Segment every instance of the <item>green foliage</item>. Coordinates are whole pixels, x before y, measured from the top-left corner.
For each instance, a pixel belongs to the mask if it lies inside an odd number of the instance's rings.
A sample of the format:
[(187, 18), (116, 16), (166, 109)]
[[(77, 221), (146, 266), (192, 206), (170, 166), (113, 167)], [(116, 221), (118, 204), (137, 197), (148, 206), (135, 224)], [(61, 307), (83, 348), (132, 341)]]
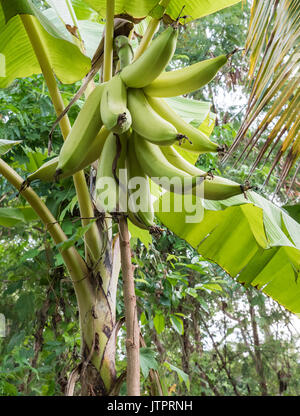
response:
[(61, 395), (66, 384), (66, 373), (75, 362), (78, 356), (79, 340), (79, 330), (77, 324), (76, 300), (68, 278), (64, 274), (63, 267), (55, 267), (55, 257), (50, 247), (50, 241), (44, 239), (37, 230), (31, 230), (30, 236), (25, 230), (22, 240), (18, 237), (15, 241), (7, 242), (1, 240), (0, 251), (1, 264), (0, 262), (1, 276), (1, 291), (3, 295), (0, 302), (0, 310), (5, 315), (7, 324), (6, 337), (0, 339), (1, 372), (0, 381), (0, 395)]
[(6, 153), (15, 145), (21, 143), (21, 141), (16, 141), (6, 140), (0, 139), (0, 156), (4, 155)]
[[(150, 369), (159, 376), (164, 395), (261, 395), (261, 375), (257, 371), (258, 356), (253, 353), (260, 350), (263, 370), (269, 394), (299, 395), (299, 338), (292, 325), (296, 321), (289, 313), (255, 289), (245, 289), (213, 263), (167, 229), (163, 229), (160, 236), (152, 236), (130, 224), (138, 310), (142, 333), (146, 346), (141, 351), (142, 392), (147, 395), (151, 394)], [(0, 183), (0, 279), (1, 290), (0, 309), (7, 321), (7, 336), (0, 339), (0, 395), (17, 395), (48, 396), (64, 395), (68, 377), (81, 358), (79, 350), (80, 334), (76, 299), (69, 278), (65, 273), (61, 254), (37, 221), (27, 226), (23, 199), (1, 178)], [(43, 78), (38, 74), (27, 78), (18, 79), (8, 88), (0, 91), (0, 139), (23, 142), (4, 155), (4, 159), (24, 177), (47, 160), (48, 134), (55, 116)], [(179, 45), (171, 67), (187, 65), (209, 57), (211, 52), (216, 56), (242, 46), (246, 35), (248, 7), (239, 5), (192, 23), (181, 29)], [(235, 113), (243, 106), (233, 104), (223, 108), (215, 100), (221, 88), (243, 89), (240, 85), (246, 71), (246, 65), (240, 53), (233, 56), (231, 62), (211, 85), (193, 94), (193, 98), (214, 102), (213, 111), (218, 113), (218, 124), (213, 137), (220, 144), (231, 145), (239, 126), (241, 114)], [(74, 246), (83, 253), (82, 239), (87, 228), (81, 226), (78, 206), (72, 179), (67, 179), (58, 183), (33, 183), (32, 187), (43, 199), (48, 207), (61, 224), (69, 239), (62, 247)], [(217, 173), (243, 183), (249, 174), (248, 165), (236, 170), (233, 166), (220, 167), (216, 157), (210, 154), (199, 157), (198, 165), (205, 170), (213, 167)], [(117, 374), (121, 375), (126, 368), (125, 349), (125, 334), (122, 328), (118, 337)], [(96, 13), (80, 0), (72, 0), (79, 18), (97, 19)], [(58, 85), (66, 102), (72, 97), (78, 85)], [(124, 315), (121, 278), (118, 288), (117, 319), (122, 319)], [(257, 245), (264, 244), (265, 228), (261, 220), (260, 228), (255, 230)], [(57, 132), (54, 136), (52, 156), (59, 153), (62, 139)], [(207, 113), (209, 105), (202, 104), (203, 109), (191, 118), (199, 124)], [(259, 186), (264, 182), (267, 170), (262, 169), (254, 175), (254, 183)], [(81, 104), (80, 100), (68, 113), (73, 123)], [(253, 323), (258, 326), (259, 346), (255, 345)], [(267, 197), (276, 179), (275, 174), (264, 192)], [(8, 217), (13, 228), (3, 228)], [(286, 239), (290, 238), (287, 225), (283, 233)], [(253, 215), (249, 215), (249, 227), (253, 226)], [(119, 394), (127, 394), (124, 383)], [(221, 216), (225, 206), (219, 207)], [(242, 209), (234, 207), (235, 214)]]
[[(48, 135), (55, 118), (55, 113), (42, 76), (38, 76), (30, 77), (14, 82), (10, 88), (6, 89), (0, 89), (0, 104), (1, 108), (0, 127), (0, 131), (1, 139), (12, 140), (22, 140), (22, 145), (27, 147), (20, 153), (20, 146), (14, 151), (9, 153), (8, 158), (15, 158), (23, 164), (26, 160), (25, 155), (28, 148), (33, 151), (38, 148), (46, 150), (48, 145)], [(63, 96), (66, 100), (71, 98), (76, 89), (76, 84), (71, 86), (61, 86)], [(55, 134), (53, 144), (53, 151), (57, 152), (61, 146), (62, 138)], [(79, 110), (77, 105), (70, 110), (69, 115), (72, 123), (76, 117)]]
[(158, 368), (158, 364), (155, 358), (155, 352), (149, 348), (141, 348), (140, 351), (140, 361), (141, 371), (145, 379), (148, 377), (150, 368), (151, 369), (153, 369), (157, 370)]

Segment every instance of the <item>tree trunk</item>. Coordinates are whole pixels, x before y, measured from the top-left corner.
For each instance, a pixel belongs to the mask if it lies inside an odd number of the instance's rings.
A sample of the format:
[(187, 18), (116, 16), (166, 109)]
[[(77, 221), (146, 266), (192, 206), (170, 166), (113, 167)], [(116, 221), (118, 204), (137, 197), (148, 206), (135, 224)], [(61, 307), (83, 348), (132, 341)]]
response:
[(116, 238), (113, 245), (110, 239), (106, 246), (101, 267), (102, 274), (100, 271), (89, 274), (89, 289), (83, 299), (78, 299), (80, 315), (80, 321), (82, 337), (82, 349), (81, 347), (82, 360), (79, 368), (81, 387), (81, 395), (94, 395), (99, 396), (108, 395), (116, 380), (115, 360), (117, 328), (115, 310), (116, 312), (116, 296), (117, 284), (120, 267), (119, 239)]
[(248, 289), (247, 294), (247, 295), (249, 303), (249, 310), (252, 330), (254, 343), (254, 347), (255, 365), (256, 371), (259, 378), (260, 389), (263, 396), (268, 395), (267, 385), (264, 373), (263, 365), (260, 348), (260, 344), (257, 325), (255, 318), (255, 311), (253, 306), (251, 303), (252, 297), (249, 290)]
[[(189, 363), (190, 355), (192, 351), (192, 346), (189, 340), (188, 329), (189, 331), (189, 325), (187, 319), (183, 319), (183, 323), (184, 331), (183, 335), (179, 338), (181, 338), (182, 350), (182, 357), (181, 355), (182, 367), (183, 371), (190, 376), (190, 368)], [(183, 308), (180, 306), (178, 310), (182, 313), (183, 313)]]

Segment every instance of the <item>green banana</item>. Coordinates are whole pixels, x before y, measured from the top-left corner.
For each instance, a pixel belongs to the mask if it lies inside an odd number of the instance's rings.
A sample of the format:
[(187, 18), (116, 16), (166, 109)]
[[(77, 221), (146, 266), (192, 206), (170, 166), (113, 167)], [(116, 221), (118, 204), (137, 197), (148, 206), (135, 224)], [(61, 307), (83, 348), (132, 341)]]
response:
[(172, 124), (165, 120), (152, 109), (141, 89), (128, 89), (128, 108), (132, 115), (132, 128), (141, 136), (155, 144), (164, 145), (170, 145), (178, 141), (180, 142), (185, 136), (181, 134), (178, 134), (176, 129)]
[(129, 189), (128, 193), (129, 198), (133, 193), (133, 188), (131, 191), (131, 185), (132, 187), (136, 184), (133, 182), (134, 178), (142, 178), (141, 189), (140, 205), (146, 209), (138, 209), (139, 207), (134, 204), (134, 199), (130, 198), (127, 209), (129, 215), (129, 219), (136, 225), (142, 227), (136, 224), (141, 223), (145, 226), (141, 228), (147, 228), (155, 226), (154, 219), (154, 213), (151, 198), (150, 186), (148, 177), (145, 174), (139, 163), (135, 153), (133, 140), (132, 136), (128, 143), (128, 149), (127, 154), (126, 165), (128, 173), (128, 185)]
[(167, 65), (175, 52), (178, 33), (177, 27), (169, 26), (165, 31), (158, 35), (142, 55), (134, 62), (124, 68), (121, 72), (121, 77), (127, 87), (138, 88), (142, 88), (154, 81)]
[(102, 121), (105, 126), (109, 130), (113, 131), (114, 133), (121, 134), (125, 132), (130, 128), (131, 124), (131, 115), (127, 108), (127, 95), (126, 88), (119, 74), (116, 74), (111, 80), (106, 83), (101, 101), (100, 108), (100, 112)]
[(248, 188), (237, 183), (222, 177), (214, 176), (210, 176), (210, 174), (197, 168), (197, 167), (191, 164), (178, 153), (174, 148), (170, 146), (171, 147), (162, 147), (162, 151), (167, 160), (174, 166), (178, 169), (180, 169), (191, 175), (203, 177), (204, 179), (203, 198), (210, 200), (223, 200), (231, 197), (245, 192)]
[(95, 203), (99, 211), (114, 212), (122, 209), (119, 207), (120, 197), (119, 184), (124, 192), (125, 185), (119, 175), (120, 169), (125, 169), (125, 161), (127, 150), (127, 139), (125, 135), (119, 136), (116, 134), (111, 132), (108, 136), (103, 148), (99, 161), (97, 173), (94, 197)]
[[(79, 165), (74, 169), (70, 171), (65, 170), (64, 173), (59, 176), (59, 179), (63, 179), (72, 175), (78, 171), (85, 168), (98, 159), (101, 153), (103, 146), (108, 135), (109, 131), (103, 126), (93, 142), (90, 148), (87, 152), (85, 157)], [(31, 174), (27, 176), (26, 180), (27, 186), (34, 180), (41, 180), (46, 182), (54, 180), (57, 167), (59, 160), (59, 156), (58, 156), (44, 163), (41, 167)]]
[(245, 193), (250, 187), (244, 186), (232, 181), (222, 177), (214, 176), (210, 179), (206, 179), (204, 182), (204, 198), (208, 200), (224, 200), (237, 195)]
[(31, 174), (27, 176), (26, 180), (25, 180), (28, 186), (32, 181), (37, 180), (37, 179), (46, 182), (55, 180), (54, 179), (55, 173), (57, 168), (59, 157), (57, 156), (46, 162), (38, 169)]
[(149, 230), (150, 227), (155, 227), (155, 224), (150, 226), (147, 225), (143, 223), (135, 213), (128, 210), (127, 213), (128, 218), (132, 223), (133, 224), (137, 227), (142, 228), (144, 230)]
[(134, 140), (134, 145), (136, 156), (140, 164), (144, 171), (152, 180), (160, 185), (165, 189), (170, 190), (170, 184), (174, 188), (174, 192), (182, 194), (184, 190), (188, 191), (204, 180), (189, 174), (173, 166), (167, 159), (162, 152), (160, 146), (155, 145), (144, 139), (135, 132), (133, 133)]
[(202, 87), (211, 81), (219, 70), (227, 61), (227, 55), (222, 55), (214, 58), (202, 61), (180, 69), (163, 73), (149, 85), (143, 89), (147, 95), (157, 97), (168, 97), (177, 96), (190, 93)]
[(162, 152), (168, 161), (175, 167), (193, 176), (199, 176), (205, 178), (209, 175), (208, 174), (190, 163), (183, 157), (177, 152), (173, 146), (164, 146), (160, 148)]
[(218, 145), (214, 143), (202, 132), (183, 120), (163, 99), (148, 96), (147, 99), (152, 108), (163, 118), (170, 123), (179, 131), (184, 134), (189, 138), (191, 142), (187, 141), (183, 141), (181, 144), (181, 147), (187, 150), (198, 153), (213, 152), (218, 151)]
[(76, 172), (79, 166), (85, 158), (87, 153), (99, 132), (102, 125), (99, 108), (105, 85), (104, 83), (96, 87), (87, 98), (87, 99), (78, 115), (72, 128), (60, 151), (58, 164), (56, 174), (56, 176), (59, 176), (65, 172)]
[(150, 227), (146, 225), (137, 217), (135, 213), (134, 213), (129, 210), (127, 212), (128, 219), (136, 226), (142, 229), (149, 230)]

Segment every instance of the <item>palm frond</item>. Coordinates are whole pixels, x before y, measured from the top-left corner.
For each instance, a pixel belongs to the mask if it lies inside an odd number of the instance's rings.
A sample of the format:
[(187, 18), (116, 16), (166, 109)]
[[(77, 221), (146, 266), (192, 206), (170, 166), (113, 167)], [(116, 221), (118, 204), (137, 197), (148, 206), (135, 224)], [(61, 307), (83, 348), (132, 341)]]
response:
[[(266, 164), (267, 160), (273, 159), (266, 182), (267, 183), (275, 167), (280, 165), (282, 167), (278, 183), (275, 192), (279, 190), (295, 166), (300, 154), (299, 136), (300, 124), (299, 112), (300, 96), (300, 54), (299, 50), (300, 28), (300, 0), (253, 0), (249, 29), (244, 53), (250, 53), (249, 80), (249, 98), (245, 118), (227, 155), (223, 159), (224, 163), (241, 145), (242, 151), (234, 164), (237, 165), (247, 158), (255, 149), (258, 153), (251, 169), (250, 176), (260, 163)], [(292, 183), (296, 182), (297, 167)], [(250, 127), (252, 131), (254, 126), (254, 131), (249, 135)], [(284, 164), (280, 163), (284, 157)], [(246, 137), (250, 137), (246, 143)]]

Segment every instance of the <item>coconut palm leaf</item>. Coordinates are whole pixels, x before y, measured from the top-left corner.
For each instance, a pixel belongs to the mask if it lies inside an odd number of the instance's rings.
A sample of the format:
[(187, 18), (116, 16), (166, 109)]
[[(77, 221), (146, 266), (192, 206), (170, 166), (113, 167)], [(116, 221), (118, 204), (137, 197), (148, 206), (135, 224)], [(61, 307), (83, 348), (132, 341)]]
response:
[[(265, 163), (272, 158), (272, 164), (265, 183), (267, 183), (274, 169), (281, 163), (281, 170), (276, 192), (281, 188), (290, 173), (294, 173), (294, 183), (297, 173), (296, 162), (300, 155), (299, 140), (299, 112), (300, 90), (299, 86), (300, 70), (299, 36), (300, 32), (300, 0), (271, 0), (266, 2), (262, 0), (254, 0), (252, 6), (249, 30), (246, 45), (246, 53), (250, 52), (249, 83), (250, 96), (245, 118), (228, 153), (224, 158), (223, 163), (240, 147), (242, 148), (241, 154), (234, 164), (239, 164), (251, 154), (254, 148), (258, 153), (250, 172), (250, 176), (256, 167)], [(247, 142), (244, 141), (249, 135), (249, 128), (256, 126)]]

